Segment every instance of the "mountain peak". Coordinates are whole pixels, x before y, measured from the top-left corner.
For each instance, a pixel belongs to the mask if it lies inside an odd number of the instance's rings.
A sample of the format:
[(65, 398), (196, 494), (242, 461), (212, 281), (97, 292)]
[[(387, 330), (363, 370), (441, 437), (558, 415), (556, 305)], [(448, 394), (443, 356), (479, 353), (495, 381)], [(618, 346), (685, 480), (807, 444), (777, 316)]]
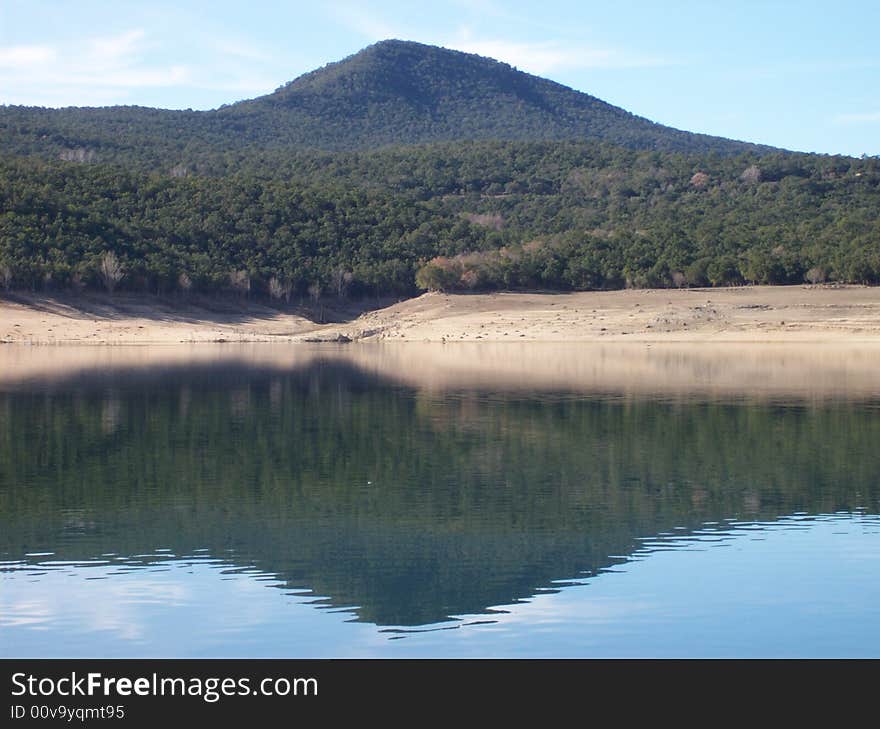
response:
[(375, 43), (339, 61), (331, 63), (297, 78), (281, 87), (271, 96), (282, 96), (306, 90), (327, 91), (341, 81), (350, 89), (353, 78), (358, 84), (378, 90), (385, 86), (392, 96), (416, 91), (419, 96), (433, 96), (452, 80), (475, 79), (476, 75), (490, 76), (494, 74), (525, 76), (505, 63), (473, 54), (415, 42), (396, 39), (387, 39)]
[(558, 83), (517, 70), (509, 64), (478, 55), (401, 39), (386, 39), (373, 44), (348, 57), (302, 75), (268, 95), (224, 109), (222, 113), (250, 117), (273, 115), (272, 127), (288, 127), (292, 143), (334, 149), (459, 140), (560, 140), (601, 141), (638, 148), (735, 153), (758, 149), (753, 145), (680, 131), (651, 122), (601, 100)]
[(136, 145), (138, 129), (151, 138), (156, 131), (173, 139), (192, 138), (193, 143), (238, 148), (253, 146), (276, 149), (311, 148), (330, 150), (360, 150), (386, 146), (458, 141), (562, 141), (599, 142), (639, 149), (728, 154), (771, 151), (771, 148), (673, 129), (653, 122), (562, 84), (517, 70), (509, 64), (474, 54), (400, 39), (387, 39), (369, 46), (348, 57), (304, 74), (265, 96), (198, 113), (119, 107), (97, 109), (0, 111), (0, 142), (3, 134), (3, 115), (15, 120), (7, 125), (10, 144), (27, 144), (39, 148), (46, 146), (46, 125), (61, 121), (55, 142), (66, 155), (70, 149)]

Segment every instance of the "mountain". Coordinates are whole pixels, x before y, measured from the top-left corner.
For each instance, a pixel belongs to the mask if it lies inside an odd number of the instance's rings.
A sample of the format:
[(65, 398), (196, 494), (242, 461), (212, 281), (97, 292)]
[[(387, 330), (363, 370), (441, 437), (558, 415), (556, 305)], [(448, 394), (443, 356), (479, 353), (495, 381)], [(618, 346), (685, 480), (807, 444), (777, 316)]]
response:
[(730, 154), (773, 151), (767, 147), (672, 129), (637, 116), (594, 97), (488, 58), (412, 42), (389, 40), (371, 46), (350, 57), (301, 76), (268, 95), (204, 112), (162, 110), (139, 107), (45, 109), (13, 106), (0, 108), (0, 141), (5, 152), (62, 156), (77, 161), (109, 161), (118, 155), (163, 163), (177, 159), (185, 165), (187, 153), (255, 147), (339, 150), (361, 150), (393, 145), (466, 140), (498, 140), (521, 141), (570, 140), (607, 142), (637, 149)]
[(338, 149), (365, 148), (393, 144), (461, 140), (584, 140), (608, 142), (641, 149), (735, 153), (757, 149), (755, 145), (676, 130), (644, 119), (587, 94), (520, 71), (504, 63), (475, 55), (417, 43), (392, 40), (378, 43), (350, 57), (299, 77), (272, 94), (217, 111), (223, 117), (248, 122), (244, 127), (254, 130), (274, 127), (287, 134), (290, 143)]
[(419, 290), (553, 290), (819, 282), (880, 283), (880, 159), (801, 154), (670, 129), (635, 116), (595, 98), (485, 58), (408, 42), (387, 41), (294, 80), (271, 94), (211, 111), (173, 111), (133, 107), (48, 109), (0, 106), (0, 290), (75, 290), (119, 287), (129, 291), (262, 297), (276, 300), (322, 296), (410, 295)]

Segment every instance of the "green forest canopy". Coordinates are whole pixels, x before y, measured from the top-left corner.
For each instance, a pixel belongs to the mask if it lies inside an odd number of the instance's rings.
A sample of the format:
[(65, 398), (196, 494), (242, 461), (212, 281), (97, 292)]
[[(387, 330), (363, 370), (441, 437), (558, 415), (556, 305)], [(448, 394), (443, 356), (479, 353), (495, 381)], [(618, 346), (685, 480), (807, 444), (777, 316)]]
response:
[(229, 161), (227, 170), (183, 177), (123, 164), (89, 164), (25, 157), (0, 156), (0, 286), (36, 289), (102, 286), (102, 262), (109, 251), (118, 259), (123, 276), (118, 286), (133, 291), (168, 292), (183, 290), (269, 294), (273, 278), (286, 291), (303, 296), (310, 286), (352, 294), (415, 293), (417, 280), (424, 289), (572, 289), (822, 281), (880, 283), (880, 160), (779, 153), (727, 156), (639, 151), (598, 143), (552, 142), (466, 142), (389, 148), (368, 152), (292, 151), (285, 156), (256, 154)]

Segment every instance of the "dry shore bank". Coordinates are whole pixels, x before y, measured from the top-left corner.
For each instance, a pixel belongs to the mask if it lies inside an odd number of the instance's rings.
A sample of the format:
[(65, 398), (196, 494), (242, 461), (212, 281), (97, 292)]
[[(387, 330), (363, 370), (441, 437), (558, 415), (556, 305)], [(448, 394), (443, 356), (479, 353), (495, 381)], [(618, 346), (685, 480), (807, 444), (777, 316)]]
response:
[(494, 293), (463, 295), (429, 294), (364, 313), (357, 303), (328, 305), (328, 317), (338, 323), (319, 324), (315, 311), (297, 310), (283, 311), (254, 303), (207, 302), (187, 303), (126, 295), (82, 298), (23, 295), (0, 297), (0, 341), (8, 343), (49, 344), (135, 344), (333, 340), (394, 341), (692, 342), (767, 342), (880, 341), (880, 287), (767, 286), (722, 289), (636, 290), (558, 294), (544, 293)]

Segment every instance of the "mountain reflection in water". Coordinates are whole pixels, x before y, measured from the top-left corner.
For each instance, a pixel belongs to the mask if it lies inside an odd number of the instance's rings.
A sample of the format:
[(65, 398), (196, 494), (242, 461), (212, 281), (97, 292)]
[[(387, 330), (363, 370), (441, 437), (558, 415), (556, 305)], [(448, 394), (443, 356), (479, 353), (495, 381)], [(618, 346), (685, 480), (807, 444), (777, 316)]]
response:
[[(491, 621), (495, 609), (559, 591), (650, 553), (729, 538), (730, 531), (841, 512), (868, 519), (880, 511), (880, 418), (873, 398), (749, 398), (741, 395), (597, 392), (555, 386), (538, 390), (485, 386), (424, 388), (379, 374), (376, 369), (336, 355), (311, 357), (290, 366), (224, 359), (145, 370), (130, 367), (22, 380), (0, 390), (0, 575), (27, 574), (37, 583), (54, 570), (97, 570), (104, 580), (189, 563), (265, 581), (262, 587), (310, 597), (317, 606), (345, 610), (349, 619), (380, 626), (388, 637), (446, 625), (459, 615)], [(0, 631), (24, 629), (7, 619)]]

